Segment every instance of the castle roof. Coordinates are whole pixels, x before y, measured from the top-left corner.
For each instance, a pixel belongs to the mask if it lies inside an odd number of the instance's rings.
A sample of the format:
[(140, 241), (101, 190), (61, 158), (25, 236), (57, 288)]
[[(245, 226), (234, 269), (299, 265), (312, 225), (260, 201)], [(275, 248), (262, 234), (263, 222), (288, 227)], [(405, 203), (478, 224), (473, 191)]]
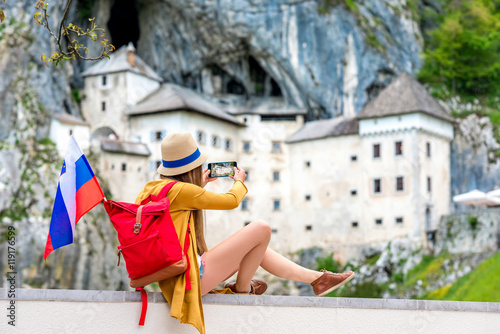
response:
[(165, 83), (157, 90), (134, 106), (128, 111), (128, 115), (135, 116), (154, 113), (185, 110), (199, 113), (223, 120), (240, 126), (244, 125), (236, 118), (225, 111), (217, 105), (207, 99), (202, 95), (192, 90), (170, 83)]
[[(82, 77), (108, 74), (129, 71), (149, 78), (157, 81), (162, 82), (162, 78), (157, 75), (154, 70), (145, 63), (140, 57), (136, 55), (132, 42), (127, 46), (123, 46), (116, 51), (111, 53), (109, 59), (105, 58), (99, 61), (85, 70), (82, 74)], [(127, 56), (128, 52), (133, 53), (134, 61), (131, 63)]]
[[(224, 108), (230, 113), (234, 115), (251, 114), (270, 116), (306, 115), (307, 111), (306, 109), (290, 105), (286, 103), (283, 97), (268, 97), (264, 98), (260, 97), (252, 97), (243, 101), (243, 99), (232, 101), (231, 104), (224, 105)], [(222, 103), (226, 100), (222, 98), (218, 98), (219, 103)]]
[(115, 153), (122, 153), (131, 155), (150, 156), (151, 153), (147, 145), (143, 143), (134, 142), (130, 142), (105, 138), (100, 138), (101, 144), (101, 148), (103, 151)]
[(91, 125), (88, 123), (81, 119), (71, 115), (67, 114), (63, 114), (57, 113), (58, 114), (54, 114), (50, 115), (55, 119), (64, 124), (77, 125), (85, 126), (89, 127)]
[(321, 138), (341, 136), (343, 135), (358, 134), (359, 122), (356, 118), (348, 118), (341, 116), (335, 118), (308, 122), (304, 124), (304, 126), (286, 140), (287, 143), (295, 143), (310, 140), (321, 139)]
[(369, 102), (357, 117), (363, 119), (398, 115), (416, 112), (421, 112), (452, 123), (454, 120), (448, 113), (427, 91), (413, 76), (406, 72), (404, 72), (388, 86), (373, 100)]

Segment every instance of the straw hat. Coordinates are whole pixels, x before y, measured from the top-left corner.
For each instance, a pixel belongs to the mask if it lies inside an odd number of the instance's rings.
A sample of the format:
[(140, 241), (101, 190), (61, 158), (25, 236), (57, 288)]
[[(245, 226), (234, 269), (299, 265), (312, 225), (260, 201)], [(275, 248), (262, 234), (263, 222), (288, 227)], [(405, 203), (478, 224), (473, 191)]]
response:
[(157, 169), (158, 173), (167, 176), (177, 175), (185, 173), (203, 164), (207, 159), (207, 155), (200, 153), (200, 152), (193, 137), (190, 133), (172, 133), (164, 138), (161, 143), (162, 164)]

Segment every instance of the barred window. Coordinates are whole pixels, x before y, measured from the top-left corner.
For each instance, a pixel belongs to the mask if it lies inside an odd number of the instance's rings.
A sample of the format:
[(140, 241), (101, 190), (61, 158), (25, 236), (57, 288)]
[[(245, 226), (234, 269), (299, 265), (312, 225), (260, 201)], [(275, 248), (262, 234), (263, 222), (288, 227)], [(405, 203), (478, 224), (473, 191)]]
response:
[(381, 179), (374, 179), (374, 183), (373, 184), (374, 188), (373, 189), (374, 193), (381, 193)]
[(402, 143), (403, 142), (399, 141), (395, 143), (395, 155), (402, 155), (403, 151)]
[(373, 147), (373, 158), (380, 158), (380, 144), (374, 144)]
[(404, 191), (404, 179), (401, 175), (401, 177), (397, 177), (396, 180), (396, 191)]

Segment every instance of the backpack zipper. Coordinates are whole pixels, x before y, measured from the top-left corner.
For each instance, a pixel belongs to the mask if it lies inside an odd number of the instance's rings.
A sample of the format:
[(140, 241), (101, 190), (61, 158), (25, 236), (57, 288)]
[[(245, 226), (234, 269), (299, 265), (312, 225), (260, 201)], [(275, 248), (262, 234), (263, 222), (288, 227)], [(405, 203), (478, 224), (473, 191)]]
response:
[(118, 257), (118, 261), (117, 266), (121, 265), (120, 264), (121, 256), (123, 250), (149, 240), (153, 238), (157, 238), (159, 236), (159, 232), (157, 231), (156, 230), (153, 234), (144, 239), (138, 241), (129, 245), (125, 246), (118, 246), (118, 251), (117, 255)]

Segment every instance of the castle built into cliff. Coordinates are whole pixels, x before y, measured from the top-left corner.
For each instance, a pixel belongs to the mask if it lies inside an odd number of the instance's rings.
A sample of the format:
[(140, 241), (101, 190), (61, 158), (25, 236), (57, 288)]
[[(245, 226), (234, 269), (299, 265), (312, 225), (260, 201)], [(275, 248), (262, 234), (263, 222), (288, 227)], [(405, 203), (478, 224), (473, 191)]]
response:
[[(236, 160), (247, 172), (248, 194), (237, 210), (207, 212), (207, 243), (212, 247), (254, 219), (264, 219), (272, 226), (273, 235), (271, 246), (283, 253), (316, 246), (334, 252), (336, 258), (344, 261), (362, 256), (367, 248), (378, 248), (394, 238), (409, 238), (420, 244), (427, 243), (441, 216), (449, 213), (450, 199), (450, 142), (453, 138), (453, 120), (438, 102), (409, 74), (404, 72), (387, 87), (357, 115), (343, 115), (333, 119), (305, 122), (306, 110), (287, 105), (272, 82), (268, 88), (278, 92), (264, 98), (239, 96), (236, 84), (220, 79), (210, 83), (214, 93), (207, 97), (185, 87), (167, 83), (136, 55), (134, 47), (130, 44), (83, 72), (85, 84), (82, 111), (86, 122), (69, 117), (53, 116), (51, 136), (63, 153), (67, 135), (74, 134), (82, 147), (88, 147), (98, 156), (98, 166), (94, 166), (115, 200), (132, 201), (147, 181), (152, 180), (161, 161), (160, 144), (166, 134), (180, 131), (192, 133), (202, 151), (208, 154), (210, 162)], [(211, 191), (224, 192), (230, 188), (230, 179), (222, 178), (206, 186)]]

